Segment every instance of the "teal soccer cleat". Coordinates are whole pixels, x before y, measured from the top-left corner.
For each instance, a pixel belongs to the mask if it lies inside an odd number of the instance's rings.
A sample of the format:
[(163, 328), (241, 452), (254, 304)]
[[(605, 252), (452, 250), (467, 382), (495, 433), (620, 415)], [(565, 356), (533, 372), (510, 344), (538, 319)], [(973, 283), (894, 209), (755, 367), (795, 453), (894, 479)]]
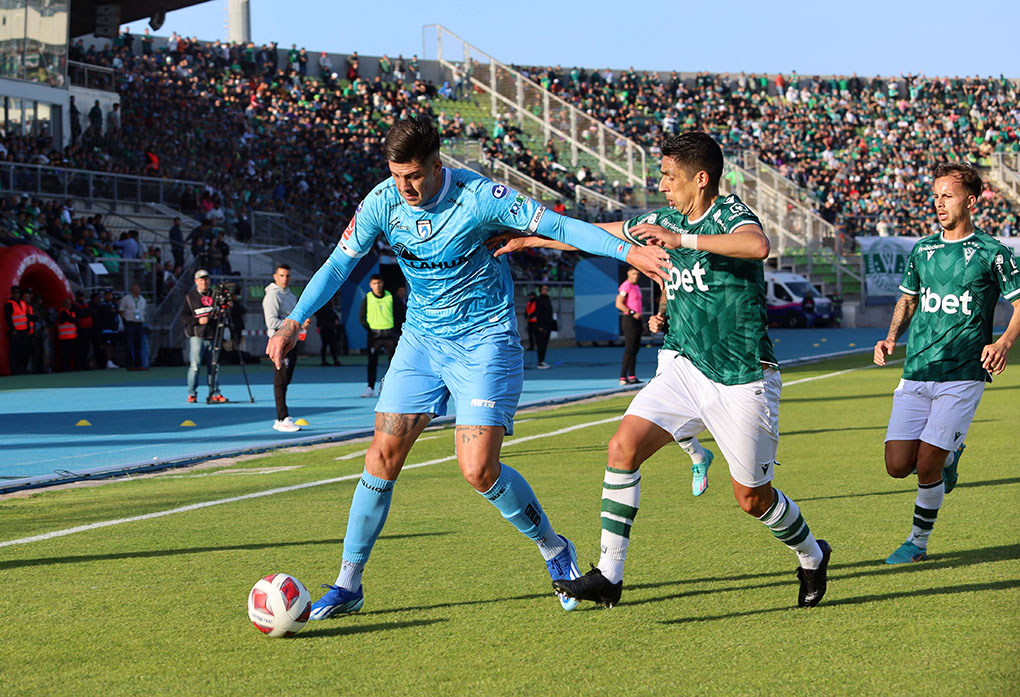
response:
[(961, 444), (954, 454), (952, 463), (944, 467), (942, 473), (945, 491), (946, 494), (950, 493), (956, 485), (958, 480), (958, 464), (961, 457), (966, 446), (965, 444)]
[(336, 585), (321, 584), (323, 588), (329, 588), (328, 592), (312, 604), (312, 610), (310, 616), (311, 621), (325, 619), (338, 614), (349, 614), (357, 612), (362, 608), (364, 600), (362, 585), (355, 593)]
[(919, 547), (910, 542), (905, 542), (887, 558), (885, 564), (897, 564), (919, 562), (927, 559), (926, 550)]
[[(571, 580), (579, 578), (580, 574), (577, 564), (577, 557), (575, 545), (568, 539), (559, 534), (560, 539), (566, 544), (566, 548), (555, 557), (546, 561), (548, 571), (553, 581), (564, 580)], [(571, 611), (579, 605), (578, 600), (559, 593), (558, 597), (564, 610)]]
[(714, 454), (710, 449), (705, 449), (705, 460), (699, 464), (692, 464), (692, 494), (697, 497), (704, 493), (708, 486), (708, 480), (707, 476), (708, 470), (712, 463), (714, 458)]

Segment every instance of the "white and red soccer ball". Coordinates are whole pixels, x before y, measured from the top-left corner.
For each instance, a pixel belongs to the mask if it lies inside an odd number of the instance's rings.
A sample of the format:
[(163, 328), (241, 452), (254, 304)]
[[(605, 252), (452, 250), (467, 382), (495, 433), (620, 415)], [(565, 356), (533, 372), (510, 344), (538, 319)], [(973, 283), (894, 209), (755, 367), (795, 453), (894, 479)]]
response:
[(311, 610), (311, 598), (309, 592), (299, 580), (287, 574), (279, 573), (267, 576), (259, 580), (250, 591), (248, 598), (248, 616), (258, 630), (271, 637), (289, 637), (300, 631), (308, 621)]

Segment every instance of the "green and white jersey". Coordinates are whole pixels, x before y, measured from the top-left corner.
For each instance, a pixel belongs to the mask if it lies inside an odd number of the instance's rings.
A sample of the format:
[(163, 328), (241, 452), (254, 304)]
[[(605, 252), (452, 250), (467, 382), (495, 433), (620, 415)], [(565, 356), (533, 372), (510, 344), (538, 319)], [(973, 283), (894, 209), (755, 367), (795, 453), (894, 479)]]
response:
[[(727, 385), (743, 384), (762, 378), (762, 363), (777, 365), (772, 343), (768, 335), (763, 264), (760, 260), (737, 259), (703, 251), (677, 249), (669, 252), (673, 267), (666, 289), (668, 326), (664, 347), (683, 354), (712, 381)], [(642, 223), (657, 224), (673, 232), (706, 235), (728, 234), (738, 227), (749, 224), (761, 227), (761, 223), (751, 210), (734, 195), (717, 197), (707, 212), (697, 220), (690, 220), (669, 206), (636, 217), (624, 223), (624, 235), (635, 244), (644, 244), (629, 234), (630, 227)]]
[(994, 308), (1000, 294), (1010, 301), (1020, 298), (1020, 270), (1010, 249), (977, 228), (973, 234), (961, 240), (947, 241), (941, 233), (920, 239), (910, 254), (900, 289), (905, 294), (918, 297), (918, 306), (911, 320), (903, 378), (922, 381), (991, 380), (981, 363), (981, 353), (984, 346), (991, 343)]

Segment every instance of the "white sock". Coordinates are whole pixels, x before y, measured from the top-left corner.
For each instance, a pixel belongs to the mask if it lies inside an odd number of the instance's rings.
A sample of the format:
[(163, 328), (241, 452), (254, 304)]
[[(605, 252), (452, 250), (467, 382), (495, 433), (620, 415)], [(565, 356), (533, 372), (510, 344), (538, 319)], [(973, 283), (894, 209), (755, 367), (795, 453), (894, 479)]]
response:
[(691, 438), (678, 441), (678, 445), (690, 456), (693, 464), (699, 464), (703, 463), (706, 457), (705, 450), (696, 437)]
[(349, 591), (356, 591), (362, 585), (362, 576), (365, 565), (364, 563), (356, 563), (343, 560), (340, 573), (339, 573), (335, 584)]

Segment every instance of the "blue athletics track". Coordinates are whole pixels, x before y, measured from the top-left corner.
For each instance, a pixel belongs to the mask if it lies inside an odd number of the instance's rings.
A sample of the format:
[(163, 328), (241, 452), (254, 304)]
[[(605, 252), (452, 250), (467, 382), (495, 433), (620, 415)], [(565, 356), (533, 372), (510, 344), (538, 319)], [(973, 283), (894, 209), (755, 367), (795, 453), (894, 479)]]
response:
[[(285, 434), (271, 429), (275, 416), (271, 367), (267, 362), (246, 368), (255, 402), (251, 404), (239, 366), (224, 366), (221, 370), (221, 390), (231, 403), (207, 406), (201, 379), (198, 405), (186, 403), (185, 368), (154, 368), (146, 372), (111, 370), (0, 378), (3, 401), (0, 435), (0, 492), (123, 472), (183, 465), (218, 456), (271, 449), (278, 446), (326, 442), (368, 435), (373, 425), (375, 399), (360, 398), (366, 387), (365, 357), (346, 356), (342, 367), (320, 367), (317, 355), (301, 358), (287, 395), (291, 417), (309, 422), (299, 433)], [(551, 370), (535, 370), (535, 352), (528, 352), (521, 406), (558, 403), (617, 391), (622, 347), (570, 347), (552, 347), (547, 356)], [(886, 334), (884, 328), (771, 330), (780, 362), (788, 364), (868, 349)], [(656, 350), (643, 346), (638, 357), (638, 377), (644, 381), (654, 375)]]

